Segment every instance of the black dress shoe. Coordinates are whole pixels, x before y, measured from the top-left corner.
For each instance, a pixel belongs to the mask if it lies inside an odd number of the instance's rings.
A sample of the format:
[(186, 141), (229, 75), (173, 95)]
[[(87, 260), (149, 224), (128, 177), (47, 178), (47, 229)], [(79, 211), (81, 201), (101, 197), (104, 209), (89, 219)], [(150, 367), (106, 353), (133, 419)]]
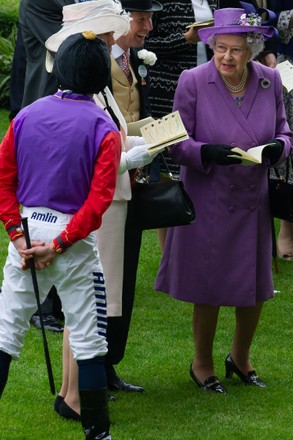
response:
[(190, 375), (191, 377), (197, 385), (197, 386), (205, 391), (209, 392), (213, 392), (221, 394), (227, 394), (227, 392), (219, 380), (216, 376), (211, 376), (206, 379), (203, 384), (198, 378), (197, 378), (192, 368), (192, 363), (190, 366)]
[(144, 392), (144, 388), (141, 386), (134, 385), (126, 382), (121, 379), (120, 377), (116, 376), (110, 380), (108, 378), (108, 386), (109, 390), (114, 391), (136, 392)]
[(232, 378), (234, 372), (241, 380), (241, 381), (247, 385), (251, 385), (258, 386), (263, 388), (267, 385), (261, 381), (254, 370), (250, 371), (246, 376), (241, 372), (234, 362), (231, 356), (231, 354), (229, 354), (226, 358), (225, 362), (226, 372), (226, 378)]

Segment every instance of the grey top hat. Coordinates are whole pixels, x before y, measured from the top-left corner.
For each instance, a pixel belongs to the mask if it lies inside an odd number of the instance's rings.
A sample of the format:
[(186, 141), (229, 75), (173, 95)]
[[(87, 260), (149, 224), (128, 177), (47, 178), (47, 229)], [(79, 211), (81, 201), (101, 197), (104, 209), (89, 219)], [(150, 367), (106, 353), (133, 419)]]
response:
[(127, 11), (144, 12), (157, 12), (162, 10), (163, 8), (162, 4), (157, 1), (153, 0), (121, 0), (122, 7)]

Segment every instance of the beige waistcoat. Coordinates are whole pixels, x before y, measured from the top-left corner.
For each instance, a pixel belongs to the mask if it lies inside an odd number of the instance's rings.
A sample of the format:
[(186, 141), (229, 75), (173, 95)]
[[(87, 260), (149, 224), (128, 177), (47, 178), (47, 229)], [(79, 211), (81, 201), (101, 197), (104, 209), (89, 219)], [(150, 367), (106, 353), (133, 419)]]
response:
[(134, 84), (130, 85), (125, 75), (120, 68), (116, 61), (112, 57), (111, 62), (111, 69), (112, 91), (119, 108), (123, 115), (127, 123), (138, 121), (140, 118), (140, 100), (138, 88), (137, 86), (138, 82), (134, 73), (131, 66), (130, 67), (133, 79), (133, 83)]

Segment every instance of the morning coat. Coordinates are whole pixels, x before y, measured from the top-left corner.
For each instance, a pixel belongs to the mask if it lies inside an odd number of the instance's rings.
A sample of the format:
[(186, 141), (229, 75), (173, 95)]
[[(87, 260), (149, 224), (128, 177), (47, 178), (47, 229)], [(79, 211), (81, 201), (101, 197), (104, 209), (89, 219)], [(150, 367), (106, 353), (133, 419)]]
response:
[(193, 201), (197, 216), (196, 222), (191, 225), (169, 229), (163, 255), (154, 289), (165, 292), (178, 299), (193, 303), (216, 305), (241, 306), (254, 306), (256, 300), (263, 301), (273, 296), (273, 287), (271, 265), (272, 246), (271, 239), (271, 221), (269, 205), (267, 167), (269, 163), (252, 166), (235, 165), (227, 166), (211, 165), (203, 166), (201, 159), (201, 145), (206, 144), (226, 144), (244, 149), (263, 144), (274, 137), (284, 141), (284, 149), (279, 162), (283, 161), (289, 154), (291, 147), (291, 134), (286, 120), (282, 97), (282, 85), (278, 71), (252, 61), (248, 63), (249, 78), (242, 107), (238, 107), (234, 99), (227, 90), (218, 72), (213, 60), (181, 74), (175, 96), (174, 110), (179, 110), (190, 138), (172, 147), (171, 152), (172, 159), (181, 165), (181, 177), (187, 190)]
[(45, 42), (52, 35), (61, 29), (63, 17), (62, 10), (64, 6), (78, 2), (74, 0), (21, 0), (19, 11), (19, 23), (25, 47), (27, 60), (25, 81), (22, 107), (30, 104), (39, 98), (55, 93), (58, 88), (58, 83), (53, 75), (47, 72), (45, 66), (46, 53)]

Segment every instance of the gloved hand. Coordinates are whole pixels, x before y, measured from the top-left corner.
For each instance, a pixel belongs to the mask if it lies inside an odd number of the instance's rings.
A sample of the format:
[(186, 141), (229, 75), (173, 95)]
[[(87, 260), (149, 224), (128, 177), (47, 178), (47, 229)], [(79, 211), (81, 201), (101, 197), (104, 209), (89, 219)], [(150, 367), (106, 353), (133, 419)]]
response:
[(119, 169), (119, 174), (123, 174), (127, 170), (129, 170), (137, 168), (142, 167), (152, 162), (153, 158), (157, 155), (150, 155), (147, 149), (151, 144), (145, 144), (143, 145), (135, 146), (130, 150), (126, 152), (122, 152), (121, 157)]
[(145, 142), (142, 136), (127, 136), (126, 139), (126, 151), (128, 151), (136, 146), (145, 144)]
[(229, 155), (240, 155), (231, 151), (233, 147), (223, 144), (207, 144), (202, 146), (201, 151), (201, 157), (203, 163), (215, 163), (219, 165), (224, 165), (241, 164), (241, 160), (233, 157), (229, 157)]
[(271, 140), (267, 142), (267, 144), (271, 144), (264, 148), (262, 154), (263, 157), (268, 159), (270, 163), (270, 165), (275, 164), (279, 159), (283, 151), (284, 147), (284, 142), (280, 140), (274, 139)]

